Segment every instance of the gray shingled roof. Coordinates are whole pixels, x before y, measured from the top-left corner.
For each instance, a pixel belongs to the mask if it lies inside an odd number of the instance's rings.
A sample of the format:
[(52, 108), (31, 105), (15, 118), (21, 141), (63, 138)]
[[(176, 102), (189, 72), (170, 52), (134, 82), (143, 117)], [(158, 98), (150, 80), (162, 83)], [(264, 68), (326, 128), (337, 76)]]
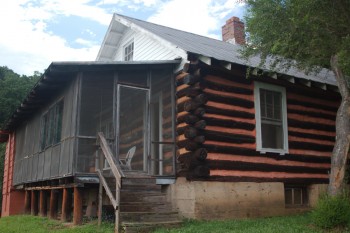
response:
[[(258, 67), (260, 61), (259, 57), (254, 57), (247, 61), (240, 57), (239, 50), (241, 46), (206, 37), (183, 31), (159, 25), (118, 14), (118, 16), (123, 18), (140, 27), (166, 40), (187, 52), (198, 54), (211, 58), (232, 63), (250, 66), (251, 67)], [(277, 71), (280, 73), (311, 81), (313, 81), (336, 86), (336, 81), (332, 71), (324, 69), (318, 74), (306, 74), (300, 70), (293, 68), (292, 69)], [(265, 68), (269, 69), (269, 64), (267, 64)]]

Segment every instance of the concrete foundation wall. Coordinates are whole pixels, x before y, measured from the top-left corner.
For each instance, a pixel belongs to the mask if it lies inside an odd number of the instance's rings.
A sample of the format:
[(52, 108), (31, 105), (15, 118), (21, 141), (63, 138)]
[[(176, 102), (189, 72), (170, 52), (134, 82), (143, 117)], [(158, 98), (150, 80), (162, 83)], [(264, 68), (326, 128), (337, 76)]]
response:
[(315, 207), (320, 196), (321, 196), (328, 192), (327, 191), (328, 184), (313, 184), (315, 185), (311, 185), (308, 187), (308, 191), (309, 205), (311, 207)]
[[(279, 182), (260, 183), (248, 182), (222, 182), (188, 181), (184, 178), (178, 178), (175, 184), (169, 186), (167, 190), (168, 199), (172, 202), (174, 206), (184, 218), (201, 219), (218, 219), (249, 218), (275, 216), (299, 213), (310, 209), (307, 207), (285, 208), (284, 184)], [(327, 185), (310, 185), (308, 189), (309, 207), (314, 207), (320, 194), (324, 192)]]

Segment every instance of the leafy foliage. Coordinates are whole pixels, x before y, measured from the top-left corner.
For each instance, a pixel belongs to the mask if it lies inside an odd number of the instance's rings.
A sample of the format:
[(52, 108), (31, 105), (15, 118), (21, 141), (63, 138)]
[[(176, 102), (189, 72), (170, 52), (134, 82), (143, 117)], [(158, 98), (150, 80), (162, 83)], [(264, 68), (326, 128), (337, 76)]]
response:
[(262, 59), (262, 64), (271, 55), (277, 56), (274, 64), (288, 69), (292, 66), (296, 66), (307, 71), (315, 70), (320, 67), (331, 68), (330, 63), (331, 56), (338, 55), (340, 66), (345, 74), (350, 75), (350, 0), (261, 0), (257, 1), (253, 0), (247, 0), (248, 8), (245, 19), (250, 39), (248, 44), (244, 50), (244, 55), (249, 56), (255, 54), (260, 54)]
[(315, 225), (322, 228), (326, 229), (330, 229), (336, 227), (350, 225), (350, 201), (347, 195), (342, 194), (337, 196), (330, 196), (326, 195), (320, 199), (316, 207), (313, 211), (311, 217), (312, 215), (312, 220)]
[(36, 71), (33, 76), (24, 76), (26, 75), (21, 76), (17, 74), (10, 69), (6, 67), (0, 67), (0, 129), (4, 125), (6, 121), (19, 105), (27, 94), (28, 92), (34, 85), (38, 80), (41, 74)]

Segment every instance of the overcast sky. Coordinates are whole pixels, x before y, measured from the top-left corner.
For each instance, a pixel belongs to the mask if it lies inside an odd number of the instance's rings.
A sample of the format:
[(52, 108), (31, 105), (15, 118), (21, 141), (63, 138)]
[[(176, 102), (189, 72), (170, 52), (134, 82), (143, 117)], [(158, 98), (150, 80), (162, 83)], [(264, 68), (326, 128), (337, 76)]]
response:
[(95, 59), (114, 12), (120, 14), (155, 23), (206, 36), (221, 39), (221, 27), (227, 19), (233, 16), (243, 17), (245, 7), (239, 0), (121, 0), (7, 0), (2, 2), (0, 10), (0, 66), (6, 66), (20, 74), (32, 75), (36, 71), (43, 72), (52, 61), (91, 61)]

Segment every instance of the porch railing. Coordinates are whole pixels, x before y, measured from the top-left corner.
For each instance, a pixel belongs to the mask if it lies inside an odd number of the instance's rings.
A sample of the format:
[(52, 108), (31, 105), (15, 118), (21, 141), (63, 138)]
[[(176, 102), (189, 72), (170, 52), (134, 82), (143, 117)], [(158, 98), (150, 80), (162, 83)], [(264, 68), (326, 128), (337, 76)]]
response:
[[(115, 232), (118, 233), (119, 231), (119, 227), (120, 197), (121, 181), (122, 177), (125, 177), (124, 174), (119, 165), (115, 160), (111, 149), (108, 144), (107, 140), (102, 132), (99, 132), (97, 136), (98, 145), (101, 149), (102, 153), (98, 153), (96, 164), (96, 171), (98, 175), (100, 180), (99, 191), (99, 205), (98, 222), (100, 226), (102, 219), (102, 196), (103, 188), (105, 189), (106, 193), (110, 200), (114, 208), (115, 212)], [(110, 170), (112, 174), (115, 179), (116, 184), (115, 197), (113, 194), (104, 175), (104, 171), (105, 161), (107, 161)]]

